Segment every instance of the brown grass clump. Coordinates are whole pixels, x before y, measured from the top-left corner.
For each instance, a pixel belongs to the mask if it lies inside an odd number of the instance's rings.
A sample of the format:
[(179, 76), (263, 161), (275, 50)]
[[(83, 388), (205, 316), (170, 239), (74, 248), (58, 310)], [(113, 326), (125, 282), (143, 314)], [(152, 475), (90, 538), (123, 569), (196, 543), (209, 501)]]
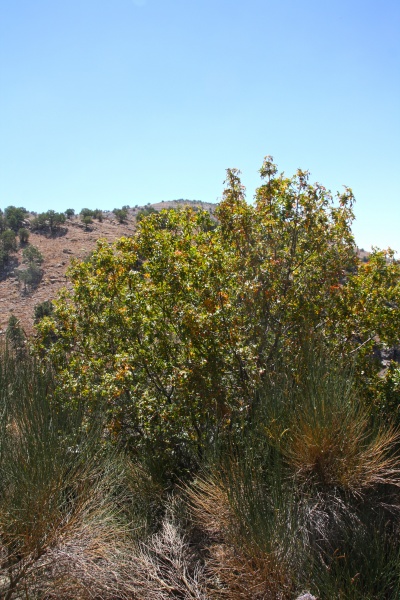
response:
[(210, 549), (210, 559), (208, 563), (208, 569), (214, 581), (219, 582), (221, 587), (210, 591), (210, 596), (217, 598), (228, 598), (234, 600), (283, 600), (293, 597), (290, 581), (287, 577), (287, 573), (273, 556), (260, 555), (249, 558), (232, 547), (226, 544), (215, 544)]
[(223, 538), (232, 527), (232, 520), (233, 516), (226, 487), (217, 477), (210, 476), (209, 478), (199, 478), (194, 485), (186, 490), (191, 510), (197, 522), (210, 537), (214, 540), (219, 540)]
[(160, 531), (154, 535), (145, 543), (140, 544), (136, 552), (132, 573), (135, 583), (136, 599), (141, 600), (168, 600), (174, 598), (179, 598), (183, 600), (207, 600), (204, 570), (186, 539), (180, 531), (171, 512), (167, 511)]
[(292, 597), (291, 580), (285, 561), (279, 558), (279, 548), (270, 552), (260, 550), (249, 531), (246, 540), (243, 536), (243, 520), (231, 500), (228, 487), (222, 478), (212, 476), (207, 479), (200, 479), (187, 492), (188, 499), (195, 521), (209, 535), (208, 556), (206, 571), (208, 575), (207, 590), (210, 596), (216, 598), (228, 598), (234, 600), (281, 600)]
[[(128, 599), (133, 597), (134, 585), (130, 575), (133, 546), (129, 541), (128, 532), (119, 521), (115, 504), (109, 493), (109, 482), (105, 476), (104, 481), (98, 481), (89, 486), (87, 481), (71, 490), (70, 510), (58, 510), (54, 507), (51, 515), (46, 509), (42, 519), (39, 503), (44, 501), (43, 510), (50, 503), (52, 494), (57, 497), (56, 484), (53, 489), (41, 490), (36, 509), (31, 515), (31, 522), (24, 528), (22, 523), (15, 523), (15, 534), (7, 533), (4, 528), (1, 542), (4, 560), (0, 568), (0, 597), (9, 600), (22, 597), (61, 598), (66, 600), (80, 598)], [(88, 474), (80, 473), (81, 478)]]
[[(160, 531), (144, 540), (133, 542), (131, 531), (121, 523), (115, 510), (115, 504), (108, 494), (107, 484), (92, 489), (90, 496), (77, 503), (63, 524), (54, 522), (53, 530), (49, 527), (49, 538), (39, 554), (33, 550), (28, 554), (24, 547), (24, 557), (13, 557), (12, 564), (5, 560), (0, 571), (0, 597), (8, 600), (25, 597), (64, 600), (169, 600), (176, 597), (185, 600), (207, 600), (203, 571), (187, 541), (175, 523), (169, 510), (162, 523)], [(2, 559), (7, 559), (7, 549), (3, 547)]]
[(375, 432), (370, 431), (369, 419), (366, 415), (350, 409), (345, 413), (341, 412), (317, 420), (307, 412), (295, 422), (283, 450), (290, 465), (299, 479), (305, 482), (309, 481), (325, 486), (339, 487), (357, 496), (381, 483), (400, 487), (400, 467), (399, 458), (395, 450), (400, 438), (400, 433), (393, 428), (381, 429)]

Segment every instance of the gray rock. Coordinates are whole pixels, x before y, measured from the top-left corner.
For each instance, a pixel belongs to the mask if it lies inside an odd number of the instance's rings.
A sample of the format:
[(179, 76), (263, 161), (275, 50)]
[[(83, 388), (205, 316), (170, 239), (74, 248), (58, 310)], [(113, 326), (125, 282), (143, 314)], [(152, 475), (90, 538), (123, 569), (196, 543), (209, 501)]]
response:
[(297, 597), (296, 600), (317, 600), (317, 598), (311, 594), (307, 592)]

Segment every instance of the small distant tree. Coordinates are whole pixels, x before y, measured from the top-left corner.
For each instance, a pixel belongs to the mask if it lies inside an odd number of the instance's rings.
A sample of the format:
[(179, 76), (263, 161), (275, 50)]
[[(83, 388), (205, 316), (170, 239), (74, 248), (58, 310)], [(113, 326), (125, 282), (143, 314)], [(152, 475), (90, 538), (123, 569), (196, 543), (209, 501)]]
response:
[(17, 250), (17, 246), (16, 237), (14, 231), (13, 231), (9, 229), (5, 231), (0, 235), (0, 242), (3, 249), (5, 253), (9, 254), (11, 252), (16, 252)]
[(20, 242), (20, 246), (24, 245), (28, 243), (30, 233), (28, 229), (24, 228), (20, 228), (18, 231), (18, 235)]
[(46, 228), (50, 229), (50, 232), (53, 233), (64, 223), (66, 218), (64, 213), (59, 213), (53, 210), (50, 210), (43, 214), (43, 219)]
[(16, 233), (17, 233), (19, 229), (23, 226), (24, 221), (28, 213), (26, 209), (22, 207), (9, 206), (5, 209), (4, 213), (6, 221), (7, 226), (11, 229)]
[(53, 314), (54, 310), (54, 308), (53, 304), (50, 300), (46, 300), (46, 301), (40, 303), (34, 306), (34, 319), (35, 323), (37, 323), (42, 319), (45, 317), (49, 317)]
[(17, 274), (18, 280), (24, 284), (24, 291), (26, 294), (29, 289), (34, 289), (39, 284), (41, 280), (43, 275), (43, 271), (40, 266), (35, 263), (31, 263), (24, 269), (18, 269)]
[(117, 219), (119, 223), (123, 223), (126, 222), (128, 214), (128, 211), (126, 207), (124, 207), (121, 209), (114, 208), (113, 212)]
[(0, 233), (1, 233), (7, 228), (6, 219), (4, 214), (2, 210), (0, 208)]
[(47, 223), (51, 233), (54, 233), (61, 225), (65, 223), (65, 214), (56, 212), (54, 210), (50, 210), (43, 214), (45, 214), (45, 219)]
[(19, 321), (16, 316), (12, 314), (9, 319), (6, 331), (6, 339), (10, 342), (12, 347), (18, 352), (25, 351), (24, 345), (26, 340), (26, 336), (21, 326)]
[(19, 281), (24, 284), (24, 290), (25, 294), (29, 289), (35, 288), (40, 282), (43, 275), (43, 271), (40, 266), (44, 260), (43, 256), (37, 247), (30, 245), (23, 250), (23, 263), (28, 266), (23, 269), (18, 269), (17, 276)]
[(99, 221), (100, 222), (104, 221), (103, 220), (103, 211), (100, 209), (95, 209), (93, 212), (93, 217)]
[(66, 218), (64, 213), (59, 213), (53, 210), (48, 211), (43, 213), (38, 214), (31, 222), (31, 226), (32, 230), (36, 230), (40, 231), (45, 230), (50, 230), (51, 235), (59, 229), (61, 225), (65, 223)]
[(93, 223), (93, 221), (94, 211), (90, 209), (86, 208), (83, 208), (80, 212), (80, 217), (82, 222), (85, 226), (85, 231), (88, 231), (89, 227), (89, 225)]
[(31, 245), (29, 246), (23, 250), (23, 262), (29, 265), (29, 264), (33, 263), (37, 265), (41, 265), (42, 264), (44, 259), (42, 254), (38, 248), (35, 246)]
[(0, 244), (0, 271), (3, 269), (7, 262), (9, 257), (8, 253), (4, 251)]
[(81, 218), (85, 216), (88, 216), (93, 217), (94, 215), (94, 211), (90, 209), (87, 208), (83, 208), (80, 212), (80, 214)]
[(92, 217), (89, 215), (85, 215), (81, 217), (82, 222), (85, 226), (85, 231), (88, 231), (89, 227), (89, 225), (93, 223)]
[(40, 231), (44, 230), (46, 226), (46, 222), (45, 217), (44, 218), (45, 213), (40, 213), (42, 214), (39, 214), (30, 221), (31, 230), (34, 231)]
[(3, 269), (8, 262), (10, 253), (17, 251), (17, 243), (14, 231), (10, 229), (5, 229), (0, 235), (0, 269)]
[(65, 211), (66, 218), (71, 219), (75, 214), (75, 210), (71, 208), (70, 208)]

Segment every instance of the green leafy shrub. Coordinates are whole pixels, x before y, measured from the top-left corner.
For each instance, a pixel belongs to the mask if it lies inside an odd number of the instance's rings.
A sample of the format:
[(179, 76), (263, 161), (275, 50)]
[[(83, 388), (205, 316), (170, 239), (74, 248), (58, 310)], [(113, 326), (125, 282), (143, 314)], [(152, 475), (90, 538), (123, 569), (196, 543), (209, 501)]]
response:
[(28, 213), (26, 209), (22, 207), (8, 206), (4, 211), (5, 220), (7, 227), (12, 229), (16, 234), (20, 228), (23, 227), (24, 221), (27, 217)]
[(18, 231), (18, 235), (20, 242), (20, 246), (24, 245), (28, 243), (30, 233), (28, 229), (24, 228), (20, 228)]
[(49, 317), (53, 314), (54, 310), (54, 307), (52, 301), (48, 300), (47, 300), (35, 305), (34, 310), (34, 315), (36, 324), (38, 322), (45, 317)]
[(255, 205), (247, 204), (237, 170), (228, 170), (226, 190), (217, 211), (218, 226), (207, 212), (188, 209), (155, 212), (140, 221), (135, 237), (123, 238), (112, 247), (101, 242), (87, 263), (74, 263), (69, 273), (74, 290), (57, 301), (53, 321), (45, 324), (47, 340), (50, 327), (56, 332), (57, 342), (48, 351), (56, 360), (58, 352), (70, 354), (67, 372), (62, 365), (60, 375), (65, 385), (79, 388), (89, 406), (109, 401), (110, 424), (127, 443), (164, 447), (163, 455), (187, 468), (199, 459), (216, 432), (229, 427), (236, 414), (248, 415), (257, 390), (278, 359), (286, 359), (289, 370), (306, 338), (318, 332), (325, 345), (343, 357), (356, 356), (355, 373), (364, 397), (373, 394), (382, 366), (371, 358), (377, 344), (395, 344), (400, 326), (400, 265), (390, 259), (390, 253), (375, 252), (367, 265), (359, 262), (351, 232), (353, 197), (349, 188), (335, 200), (320, 184), (310, 185), (308, 173), (299, 170), (292, 179), (280, 174), (268, 156), (261, 170), (262, 184), (256, 191)]
[(114, 208), (116, 209), (113, 209), (113, 212), (117, 219), (119, 223), (123, 223), (126, 222), (128, 215), (128, 209), (125, 207), (121, 209)]

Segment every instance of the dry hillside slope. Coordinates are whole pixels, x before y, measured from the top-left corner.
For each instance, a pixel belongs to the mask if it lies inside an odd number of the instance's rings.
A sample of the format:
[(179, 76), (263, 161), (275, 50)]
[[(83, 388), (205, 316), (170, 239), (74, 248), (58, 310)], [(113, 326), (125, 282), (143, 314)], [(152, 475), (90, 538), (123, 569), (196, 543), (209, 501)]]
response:
[[(83, 259), (96, 247), (97, 239), (106, 238), (110, 243), (123, 236), (132, 235), (136, 229), (136, 216), (141, 207), (128, 210), (128, 217), (126, 223), (119, 223), (115, 216), (112, 212), (104, 212), (102, 223), (94, 218), (87, 231), (79, 216), (66, 221), (58, 235), (51, 236), (36, 232), (30, 232), (29, 243), (39, 249), (45, 259), (42, 266), (44, 272), (43, 277), (38, 287), (29, 293), (24, 293), (24, 287), (13, 274), (0, 281), (0, 333), (4, 334), (10, 315), (14, 314), (27, 334), (32, 332), (34, 316), (34, 307), (46, 300), (54, 299), (59, 289), (68, 285), (66, 272), (72, 258)], [(174, 208), (187, 203), (184, 201), (159, 202), (152, 205), (155, 210), (160, 210), (164, 208)], [(12, 258), (16, 269), (22, 265), (22, 247)], [(189, 205), (197, 206), (212, 211), (215, 206), (211, 203), (193, 202)]]

